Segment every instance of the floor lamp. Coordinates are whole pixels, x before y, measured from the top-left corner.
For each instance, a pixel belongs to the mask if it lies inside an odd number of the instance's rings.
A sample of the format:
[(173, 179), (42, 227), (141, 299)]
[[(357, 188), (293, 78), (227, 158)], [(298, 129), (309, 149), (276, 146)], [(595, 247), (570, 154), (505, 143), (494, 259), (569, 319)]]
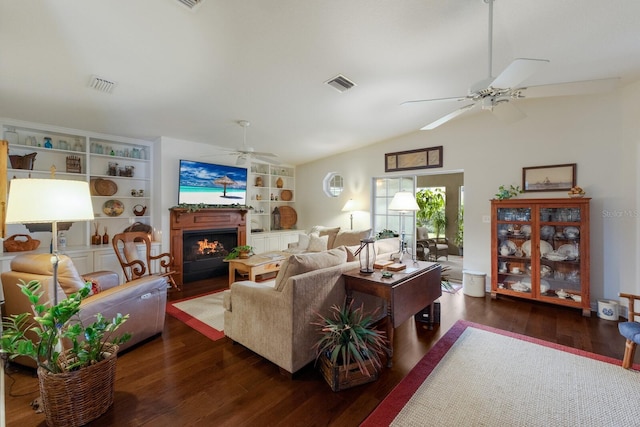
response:
[(344, 206), (341, 211), (345, 212), (349, 212), (350, 216), (350, 225), (352, 231), (353, 229), (353, 213), (355, 209), (355, 203), (353, 199), (349, 199)]
[(402, 263), (404, 255), (408, 252), (404, 241), (405, 239), (404, 217), (407, 212), (414, 212), (420, 209), (412, 192), (400, 191), (395, 194), (388, 208), (390, 211), (399, 211), (401, 219), (400, 227), (401, 226), (399, 253), (399, 258), (398, 262)]
[(58, 278), (58, 249), (57, 222), (65, 222), (86, 221), (95, 219), (88, 182), (84, 181), (52, 179), (11, 179), (7, 206), (6, 223), (52, 223), (52, 255), (51, 260), (53, 268), (53, 304), (57, 304)]

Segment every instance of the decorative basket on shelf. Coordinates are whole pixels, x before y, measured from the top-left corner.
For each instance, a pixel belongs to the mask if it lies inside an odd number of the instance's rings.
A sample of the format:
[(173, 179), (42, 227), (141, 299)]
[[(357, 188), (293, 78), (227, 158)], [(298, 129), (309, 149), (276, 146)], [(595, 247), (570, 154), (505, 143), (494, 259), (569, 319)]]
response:
[[(40, 240), (32, 239), (31, 236), (24, 234), (17, 234), (9, 237), (4, 241), (4, 250), (8, 252), (13, 252), (28, 251), (37, 249), (40, 244)], [(16, 240), (16, 238), (23, 238), (26, 240)]]

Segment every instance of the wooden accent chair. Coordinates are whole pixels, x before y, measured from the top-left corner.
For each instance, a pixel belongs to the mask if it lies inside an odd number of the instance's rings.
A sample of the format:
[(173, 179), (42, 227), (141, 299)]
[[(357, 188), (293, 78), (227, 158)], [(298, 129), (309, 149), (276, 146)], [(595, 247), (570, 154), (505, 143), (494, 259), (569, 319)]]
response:
[(620, 322), (618, 325), (620, 333), (626, 338), (626, 342), (624, 355), (622, 365), (623, 368), (628, 369), (632, 366), (637, 345), (640, 341), (640, 323), (635, 321), (635, 316), (640, 316), (640, 311), (635, 311), (635, 304), (636, 300), (640, 301), (640, 296), (625, 293), (621, 293), (618, 295), (622, 298), (627, 298), (629, 302), (628, 315), (628, 322)]
[[(180, 290), (182, 287), (177, 285), (173, 277), (176, 272), (173, 268), (174, 258), (168, 253), (163, 253), (156, 255), (151, 255), (151, 240), (149, 234), (145, 232), (125, 232), (114, 235), (112, 242), (113, 248), (122, 268), (127, 282), (131, 281), (146, 275), (151, 276), (158, 276), (165, 277), (168, 282), (176, 289)], [(146, 254), (140, 254), (138, 250), (138, 244), (145, 244)], [(159, 268), (159, 272), (155, 273), (151, 270), (156, 262)]]

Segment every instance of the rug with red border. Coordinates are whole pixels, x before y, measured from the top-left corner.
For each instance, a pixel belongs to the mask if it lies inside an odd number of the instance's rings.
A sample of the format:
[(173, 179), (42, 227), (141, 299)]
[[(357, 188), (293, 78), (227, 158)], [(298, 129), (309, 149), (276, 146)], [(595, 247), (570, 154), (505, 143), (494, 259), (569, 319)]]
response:
[(190, 297), (179, 300), (167, 302), (167, 313), (194, 329), (213, 341), (223, 338), (225, 333), (223, 332), (224, 322), (223, 290), (219, 290), (207, 294)]
[(456, 426), (467, 425), (512, 425), (535, 426), (562, 425), (634, 425), (640, 417), (640, 392), (638, 372), (621, 368), (619, 360), (502, 330), (461, 320), (450, 329), (362, 423), (364, 427), (419, 425)]

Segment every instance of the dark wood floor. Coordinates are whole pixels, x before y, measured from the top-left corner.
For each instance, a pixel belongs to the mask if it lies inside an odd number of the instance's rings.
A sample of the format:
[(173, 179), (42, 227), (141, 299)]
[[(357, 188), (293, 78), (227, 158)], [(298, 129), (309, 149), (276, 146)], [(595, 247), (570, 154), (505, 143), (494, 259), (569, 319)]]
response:
[[(618, 333), (616, 323), (594, 317), (586, 318), (577, 310), (511, 299), (475, 298), (459, 294), (444, 294), (440, 300), (442, 311), (441, 324), (431, 331), (410, 319), (396, 330), (393, 368), (385, 369), (376, 382), (336, 393), (331, 390), (313, 366), (306, 367), (291, 380), (280, 374), (277, 367), (240, 345), (234, 345), (226, 338), (213, 342), (171, 316), (167, 316), (164, 334), (118, 356), (115, 402), (111, 409), (91, 426), (179, 426), (202, 425), (233, 426), (357, 426), (458, 319), (464, 319), (596, 353), (621, 359), (625, 342)], [(33, 412), (28, 403), (37, 396), (37, 381), (32, 372), (11, 365), (5, 378), (6, 386), (11, 395), (6, 398), (7, 426), (45, 426), (44, 416)], [(183, 292), (170, 292), (170, 299), (178, 299), (226, 286), (226, 276), (212, 281), (186, 285)]]

